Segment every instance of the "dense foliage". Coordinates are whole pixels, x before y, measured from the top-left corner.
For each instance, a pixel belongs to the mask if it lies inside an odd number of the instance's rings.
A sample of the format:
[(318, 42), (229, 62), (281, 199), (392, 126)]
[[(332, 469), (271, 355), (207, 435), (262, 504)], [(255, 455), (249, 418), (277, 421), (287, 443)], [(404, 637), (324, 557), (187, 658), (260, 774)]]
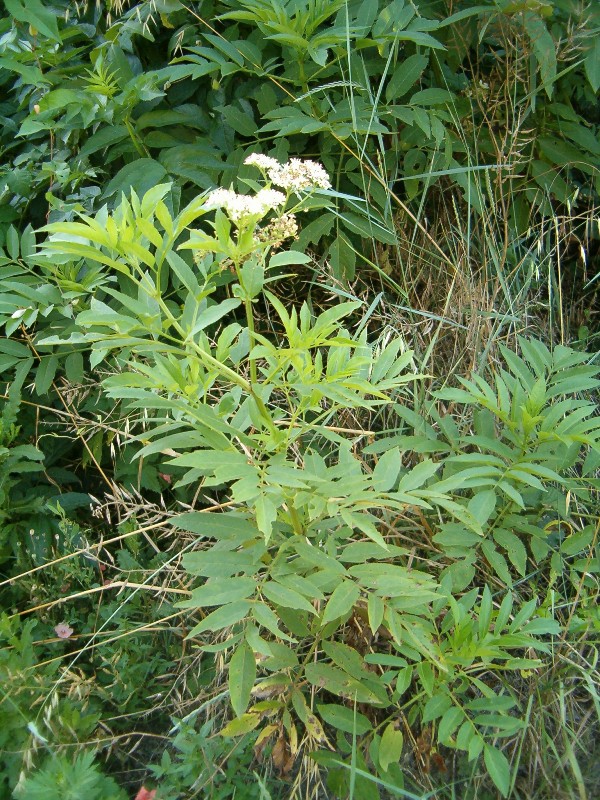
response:
[(600, 460), (597, 300), (600, 175), (600, 10), (573, 0), (469, 3), (312, 0), (125, 1), (5, 0), (0, 23), (0, 353), (2, 409), (0, 424), (0, 796), (9, 798), (261, 798), (594, 798), (599, 790), (598, 472)]

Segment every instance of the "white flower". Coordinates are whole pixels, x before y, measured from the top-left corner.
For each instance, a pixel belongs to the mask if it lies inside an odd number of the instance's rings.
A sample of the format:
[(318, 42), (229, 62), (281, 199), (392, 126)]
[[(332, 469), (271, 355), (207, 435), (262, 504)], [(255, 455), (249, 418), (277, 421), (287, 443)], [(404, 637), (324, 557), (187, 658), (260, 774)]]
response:
[(281, 164), (275, 159), (265, 155), (256, 153), (258, 154), (252, 154), (245, 159), (244, 164), (247, 165), (252, 165), (264, 171), (273, 170), (277, 170), (281, 168)]
[(254, 199), (258, 203), (264, 207), (263, 215), (268, 211), (284, 204), (286, 200), (285, 195), (278, 191), (271, 189), (260, 189)]
[(218, 208), (223, 208), (233, 223), (238, 224), (246, 219), (251, 218), (256, 222), (261, 219), (271, 210), (284, 204), (286, 199), (284, 194), (278, 191), (270, 189), (262, 189), (255, 195), (240, 195), (231, 190), (219, 188), (213, 191), (206, 200), (205, 207), (209, 209)]
[(205, 203), (205, 207), (208, 209), (213, 209), (226, 207), (233, 201), (236, 196), (235, 192), (221, 188), (219, 188), (210, 193)]
[(245, 159), (244, 164), (255, 166), (268, 176), (269, 180), (275, 185), (290, 191), (297, 193), (314, 189), (331, 189), (331, 182), (325, 170), (321, 164), (310, 160), (302, 160), (294, 157), (284, 165), (280, 164), (276, 159), (260, 154), (252, 154)]
[(286, 165), (269, 171), (269, 176), (273, 184), (296, 193), (316, 188), (327, 189), (331, 188), (331, 182), (322, 165), (314, 161), (292, 158)]

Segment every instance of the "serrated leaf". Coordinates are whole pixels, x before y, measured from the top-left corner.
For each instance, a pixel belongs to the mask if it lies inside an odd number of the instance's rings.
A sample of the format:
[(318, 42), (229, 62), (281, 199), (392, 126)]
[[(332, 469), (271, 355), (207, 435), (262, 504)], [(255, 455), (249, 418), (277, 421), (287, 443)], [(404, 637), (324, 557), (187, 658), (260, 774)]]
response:
[(259, 494), (255, 501), (256, 523), (258, 528), (265, 538), (265, 542), (269, 541), (271, 534), (273, 525), (277, 518), (277, 508), (275, 504), (269, 497), (264, 494)]
[(84, 378), (84, 364), (82, 352), (76, 351), (68, 355), (65, 361), (65, 372), (68, 380), (72, 383), (82, 383)]
[(494, 531), (493, 537), (497, 544), (504, 548), (510, 561), (522, 577), (526, 575), (527, 561), (527, 552), (525, 546), (518, 536), (512, 532), (502, 528), (499, 528)]

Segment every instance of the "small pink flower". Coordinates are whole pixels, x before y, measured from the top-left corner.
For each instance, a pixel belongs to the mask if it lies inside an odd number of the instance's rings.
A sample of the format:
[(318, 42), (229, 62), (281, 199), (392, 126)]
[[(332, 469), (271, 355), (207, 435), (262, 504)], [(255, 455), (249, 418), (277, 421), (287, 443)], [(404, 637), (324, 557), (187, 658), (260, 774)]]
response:
[(74, 632), (73, 628), (66, 623), (61, 623), (55, 626), (54, 630), (57, 636), (62, 639), (67, 639), (71, 637)]
[(135, 800), (154, 800), (156, 793), (156, 789), (152, 790), (149, 790), (142, 786), (136, 795)]

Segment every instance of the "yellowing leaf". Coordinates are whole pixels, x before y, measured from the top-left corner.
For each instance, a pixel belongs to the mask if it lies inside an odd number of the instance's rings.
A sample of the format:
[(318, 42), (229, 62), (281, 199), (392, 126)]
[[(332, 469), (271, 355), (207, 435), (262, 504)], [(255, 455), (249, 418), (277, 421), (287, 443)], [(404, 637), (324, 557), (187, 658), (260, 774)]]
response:
[(396, 729), (394, 722), (388, 724), (384, 731), (380, 742), (378, 755), (381, 768), (387, 772), (390, 764), (398, 762), (402, 754), (403, 742), (403, 735), (401, 731)]

